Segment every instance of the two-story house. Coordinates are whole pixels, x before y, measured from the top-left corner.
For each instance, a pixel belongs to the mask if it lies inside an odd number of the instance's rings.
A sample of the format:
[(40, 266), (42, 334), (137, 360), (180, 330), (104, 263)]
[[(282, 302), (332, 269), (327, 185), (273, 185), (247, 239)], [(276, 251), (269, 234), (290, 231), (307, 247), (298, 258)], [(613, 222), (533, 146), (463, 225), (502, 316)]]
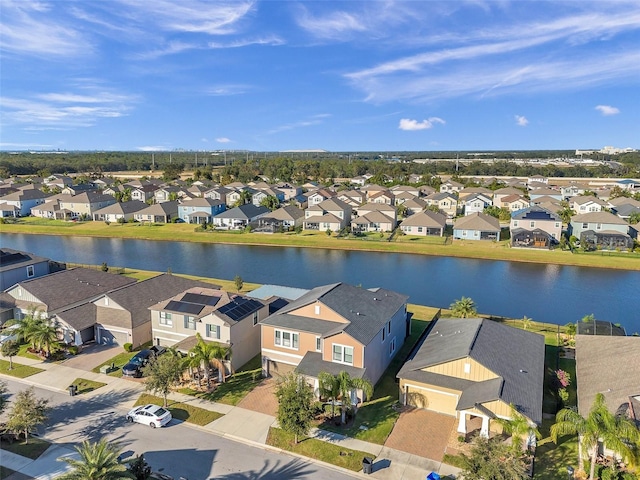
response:
[(464, 189), (464, 185), (456, 181), (450, 179), (440, 184), (440, 192), (445, 193), (457, 194), (459, 192)]
[(432, 194), (424, 198), (428, 206), (436, 206), (445, 214), (450, 218), (456, 217), (457, 212), (457, 208), (458, 204), (457, 197), (451, 193), (445, 192), (441, 192)]
[(109, 195), (103, 194), (96, 191), (90, 191), (59, 200), (60, 209), (64, 210), (65, 209), (70, 211), (72, 217), (87, 216), (92, 219), (95, 212), (117, 202), (115, 198)]
[(40, 277), (59, 270), (64, 269), (64, 266), (47, 258), (41, 257), (30, 253), (8, 248), (0, 248), (0, 292), (22, 281)]
[(26, 189), (4, 195), (0, 199), (0, 204), (4, 204), (9, 207), (14, 207), (13, 210), (20, 216), (29, 216), (32, 208), (39, 205), (43, 204), (49, 195), (37, 189)]
[(492, 200), (490, 195), (482, 193), (472, 193), (464, 198), (461, 202), (464, 207), (464, 215), (469, 215), (475, 213), (483, 212), (485, 208), (492, 205)]
[(344, 369), (353, 377), (366, 378), (375, 384), (403, 344), (410, 331), (410, 319), (407, 313), (407, 296), (382, 288), (366, 289), (341, 283), (337, 283), (314, 288), (261, 322), (263, 370), (263, 375), (281, 374), (294, 370), (306, 376), (317, 388), (317, 376), (322, 372), (337, 374)]
[(127, 202), (117, 202), (101, 209), (97, 210), (93, 213), (93, 220), (98, 221), (116, 222), (121, 221), (128, 221), (134, 218), (135, 213), (148, 207), (146, 203), (136, 200), (132, 200)]
[(203, 340), (216, 343), (231, 348), (232, 352), (229, 367), (234, 370), (244, 365), (260, 352), (260, 322), (269, 315), (269, 306), (268, 302), (216, 289), (195, 287), (181, 292), (150, 307), (154, 343), (173, 347), (182, 352), (188, 352), (197, 342), (196, 334), (200, 334)]
[(604, 208), (606, 208), (608, 204), (602, 200), (596, 197), (590, 196), (576, 196), (569, 200), (571, 208), (578, 214), (588, 213), (593, 212), (600, 212)]
[(633, 240), (629, 234), (629, 225), (626, 221), (610, 212), (603, 211), (580, 214), (572, 217), (568, 229), (570, 235), (576, 237), (590, 249), (602, 248), (605, 249), (626, 249), (631, 248), (633, 244)]
[(336, 198), (329, 199), (314, 205), (310, 205), (305, 211), (304, 229), (309, 230), (318, 230), (323, 231), (329, 229), (333, 231), (338, 231), (346, 226), (350, 225), (352, 212), (351, 206)]
[(214, 217), (226, 210), (226, 205), (223, 201), (210, 198), (198, 197), (184, 201), (178, 205), (178, 217), (187, 223), (195, 223), (199, 224), (206, 223), (212, 223)]
[(558, 215), (540, 206), (532, 206), (513, 213), (510, 223), (511, 245), (515, 247), (540, 248), (551, 248), (560, 238), (562, 231), (562, 220)]

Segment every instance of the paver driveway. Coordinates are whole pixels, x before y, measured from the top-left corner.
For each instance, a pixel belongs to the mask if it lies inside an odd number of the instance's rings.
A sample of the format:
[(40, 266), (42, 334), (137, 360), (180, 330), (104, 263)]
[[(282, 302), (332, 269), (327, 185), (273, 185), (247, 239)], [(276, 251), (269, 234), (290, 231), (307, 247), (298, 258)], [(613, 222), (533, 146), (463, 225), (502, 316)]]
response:
[(83, 348), (81, 353), (70, 358), (64, 361), (64, 365), (70, 367), (81, 369), (86, 371), (90, 371), (95, 368), (103, 364), (118, 354), (124, 352), (122, 346), (114, 346), (98, 345), (94, 344)]
[(278, 402), (275, 393), (275, 388), (279, 377), (267, 377), (246, 396), (238, 405), (239, 407), (273, 416), (277, 416)]

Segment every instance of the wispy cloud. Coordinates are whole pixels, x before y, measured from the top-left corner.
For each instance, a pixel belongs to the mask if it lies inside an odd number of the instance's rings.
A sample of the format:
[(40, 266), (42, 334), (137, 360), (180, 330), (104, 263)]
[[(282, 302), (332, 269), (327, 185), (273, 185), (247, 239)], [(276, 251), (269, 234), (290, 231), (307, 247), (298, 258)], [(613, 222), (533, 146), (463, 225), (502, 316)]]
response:
[(401, 119), (399, 123), (399, 129), (406, 131), (416, 131), (421, 130), (430, 129), (436, 124), (443, 124), (447, 123), (442, 119), (437, 117), (429, 117), (431, 118), (419, 121), (412, 119)]
[(0, 37), (0, 49), (6, 52), (40, 56), (66, 57), (92, 53), (93, 47), (91, 41), (76, 28), (51, 15), (51, 11), (56, 5), (46, 2), (23, 0), (16, 1), (8, 0), (3, 0), (1, 21), (2, 33)]
[(215, 85), (204, 88), (203, 93), (204, 95), (213, 96), (227, 96), (238, 95), (243, 94), (252, 89), (253, 87), (249, 85), (239, 84), (223, 84), (221, 85)]
[(598, 105), (594, 108), (598, 111), (604, 116), (608, 116), (615, 115), (620, 113), (619, 109), (615, 107), (607, 105)]
[(283, 125), (274, 128), (268, 131), (267, 134), (273, 134), (278, 133), (289, 130), (306, 127), (317, 125), (323, 123), (324, 119), (325, 119), (331, 116), (330, 114), (320, 114), (310, 117), (309, 119)]
[(226, 143), (230, 143), (232, 141), (229, 138), (225, 137), (218, 137), (220, 138), (216, 138), (216, 142), (226, 144)]
[(343, 11), (333, 12), (324, 16), (312, 16), (306, 8), (297, 19), (298, 25), (311, 32), (317, 37), (325, 39), (337, 39), (344, 38), (345, 34), (349, 33), (366, 31), (367, 28), (359, 17), (351, 13)]
[(238, 39), (227, 41), (229, 42), (210, 42), (207, 44), (208, 48), (216, 49), (229, 48), (240, 48), (254, 45), (273, 46), (285, 45), (285, 40), (277, 36), (273, 35), (267, 37)]
[(529, 120), (524, 116), (519, 115), (515, 115), (515, 120), (517, 125), (523, 127), (525, 127), (529, 124)]

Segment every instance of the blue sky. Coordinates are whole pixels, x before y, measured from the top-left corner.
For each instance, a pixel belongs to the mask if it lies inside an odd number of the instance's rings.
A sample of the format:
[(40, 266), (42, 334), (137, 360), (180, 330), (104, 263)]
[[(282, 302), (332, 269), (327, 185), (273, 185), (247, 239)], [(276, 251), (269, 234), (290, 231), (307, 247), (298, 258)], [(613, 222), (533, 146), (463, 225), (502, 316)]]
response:
[(606, 145), (640, 148), (640, 1), (602, 1), (334, 1), (71, 0), (2, 0), (1, 19), (0, 150), (129, 150), (255, 150), (323, 149), (332, 151), (503, 150), (600, 148)]

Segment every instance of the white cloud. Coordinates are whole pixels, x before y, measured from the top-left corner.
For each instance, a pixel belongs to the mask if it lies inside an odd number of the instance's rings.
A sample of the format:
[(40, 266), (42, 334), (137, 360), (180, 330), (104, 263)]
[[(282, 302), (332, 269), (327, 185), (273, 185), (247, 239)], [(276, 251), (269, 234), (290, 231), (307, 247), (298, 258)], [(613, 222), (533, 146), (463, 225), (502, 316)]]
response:
[(365, 32), (367, 28), (359, 17), (354, 14), (348, 12), (340, 11), (333, 12), (323, 17), (314, 17), (305, 9), (302, 15), (297, 18), (298, 25), (316, 35), (315, 36), (326, 39), (344, 39), (345, 34), (356, 32)]
[(312, 126), (317, 125), (323, 123), (323, 119), (331, 117), (331, 114), (324, 113), (311, 116), (309, 119), (278, 126), (267, 132), (269, 134), (273, 134), (281, 132), (298, 128)]
[(250, 39), (246, 39), (234, 40), (226, 43), (222, 42), (209, 42), (207, 45), (208, 47), (213, 49), (232, 48), (238, 48), (255, 45), (277, 46), (284, 45), (286, 42), (282, 38), (275, 36), (269, 36), (269, 37)]
[(421, 130), (430, 129), (437, 123), (441, 124), (445, 124), (445, 121), (443, 119), (436, 117), (431, 117), (420, 122), (416, 120), (412, 119), (401, 119), (399, 123), (399, 129), (406, 131), (416, 131)]
[(524, 116), (519, 115), (515, 115), (516, 124), (519, 126), (525, 127), (526, 126), (529, 124), (529, 120)]
[(238, 84), (224, 84), (222, 85), (216, 85), (210, 86), (205, 88), (203, 94), (211, 96), (227, 96), (238, 95), (243, 94), (254, 87), (248, 85)]
[(594, 108), (598, 111), (604, 116), (608, 116), (615, 115), (620, 113), (619, 109), (615, 107), (607, 105), (598, 105)]
[(225, 137), (218, 137), (220, 138), (216, 138), (216, 142), (221, 143), (229, 143), (232, 141), (229, 138)]
[(166, 151), (170, 149), (165, 146), (141, 146), (136, 149), (140, 151), (150, 152), (161, 151)]

